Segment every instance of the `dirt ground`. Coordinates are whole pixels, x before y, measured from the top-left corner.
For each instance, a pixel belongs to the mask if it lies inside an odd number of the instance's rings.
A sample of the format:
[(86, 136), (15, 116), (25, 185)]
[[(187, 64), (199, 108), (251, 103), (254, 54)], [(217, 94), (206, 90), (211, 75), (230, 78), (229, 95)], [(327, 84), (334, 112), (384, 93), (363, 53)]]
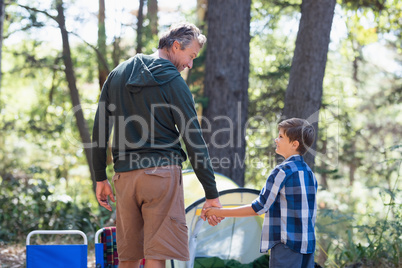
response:
[(9, 246), (11, 245), (3, 246), (5, 245), (0, 245), (0, 267), (3, 268), (16, 268), (25, 267), (26, 265), (26, 250), (24, 246), (15, 245)]
[[(26, 250), (25, 246), (19, 245), (0, 245), (0, 268), (21, 268), (26, 267)], [(88, 268), (95, 268), (95, 257), (94, 250), (89, 248), (88, 253)]]

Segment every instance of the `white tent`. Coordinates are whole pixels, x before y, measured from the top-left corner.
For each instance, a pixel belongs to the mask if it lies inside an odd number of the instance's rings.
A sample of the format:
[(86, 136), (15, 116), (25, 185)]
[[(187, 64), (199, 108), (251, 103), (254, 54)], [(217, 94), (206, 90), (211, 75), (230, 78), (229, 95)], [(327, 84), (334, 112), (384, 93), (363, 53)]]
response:
[[(170, 267), (197, 267), (197, 260), (214, 257), (225, 260), (234, 260), (244, 264), (249, 263), (262, 256), (259, 250), (263, 218), (259, 216), (240, 218), (226, 218), (221, 223), (214, 227), (205, 222), (199, 217), (206, 198), (201, 198), (186, 208), (186, 219), (189, 230), (189, 239), (190, 261), (184, 262), (174, 261), (170, 262)], [(241, 188), (236, 188), (220, 191), (220, 201), (223, 207), (234, 207), (249, 204), (258, 197), (259, 191), (253, 189)]]
[[(205, 195), (204, 191), (199, 182), (195, 173), (192, 169), (183, 170), (183, 186), (185, 203), (185, 207), (187, 207), (200, 198), (204, 197)], [(215, 178), (218, 191), (221, 191), (234, 188), (238, 188), (237, 184), (229, 178), (224, 175), (215, 172)]]

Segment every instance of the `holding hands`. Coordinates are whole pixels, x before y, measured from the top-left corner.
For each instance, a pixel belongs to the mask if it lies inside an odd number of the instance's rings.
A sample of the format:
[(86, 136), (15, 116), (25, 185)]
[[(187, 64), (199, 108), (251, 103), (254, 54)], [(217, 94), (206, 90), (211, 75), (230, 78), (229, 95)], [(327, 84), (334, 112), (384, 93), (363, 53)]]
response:
[(205, 213), (207, 218), (209, 217), (213, 217), (213, 216), (221, 218), (225, 219), (223, 218), (225, 217), (220, 217), (220, 213), (219, 213), (221, 209), (222, 208), (214, 207), (210, 207), (205, 209), (206, 212)]
[(220, 203), (219, 198), (215, 198), (217, 199), (206, 199), (206, 201), (202, 209), (200, 217), (205, 221), (208, 220), (208, 222), (211, 226), (215, 226), (221, 222), (224, 218), (225, 217), (217, 217), (216, 215), (212, 215), (212, 213), (211, 212), (208, 216), (206, 213), (212, 210), (218, 209), (222, 207), (222, 206)]

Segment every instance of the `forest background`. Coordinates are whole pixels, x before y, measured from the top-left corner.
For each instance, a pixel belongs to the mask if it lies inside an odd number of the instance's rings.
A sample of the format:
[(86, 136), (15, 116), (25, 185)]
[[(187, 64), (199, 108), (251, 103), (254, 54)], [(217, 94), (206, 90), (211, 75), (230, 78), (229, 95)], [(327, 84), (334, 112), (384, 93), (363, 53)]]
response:
[[(308, 0), (270, 1), (257, 0), (187, 1), (147, 0), (133, 1), (50, 1), (0, 0), (1, 41), (0, 138), (0, 267), (14, 267), (24, 260), (14, 254), (16, 248), (23, 246), (27, 234), (33, 229), (79, 229), (88, 234), (91, 242), (95, 231), (109, 222), (112, 215), (99, 207), (94, 196), (93, 177), (90, 171), (87, 152), (93, 121), (101, 86), (110, 70), (136, 53), (152, 53), (157, 47), (158, 35), (173, 23), (186, 20), (195, 23), (207, 35), (208, 41), (191, 70), (182, 73), (193, 93), (199, 114), (209, 119), (222, 115), (232, 118), (236, 129), (242, 129), (235, 138), (241, 146), (224, 150), (210, 147), (211, 157), (235, 163), (231, 156), (237, 156), (242, 162), (235, 168), (216, 166), (216, 170), (232, 178), (239, 186), (260, 189), (279, 158), (273, 153), (278, 120), (294, 115), (310, 119), (317, 129), (318, 139), (308, 160), (313, 167), (319, 181), (316, 262), (325, 267), (400, 267), (402, 242), (401, 207), (402, 67), (401, 41), (402, 3), (396, 0), (368, 0), (318, 1)], [(215, 121), (215, 131), (228, 127)], [(108, 166), (108, 173), (113, 174), (112, 165)], [(215, 137), (206, 135), (207, 142)]]

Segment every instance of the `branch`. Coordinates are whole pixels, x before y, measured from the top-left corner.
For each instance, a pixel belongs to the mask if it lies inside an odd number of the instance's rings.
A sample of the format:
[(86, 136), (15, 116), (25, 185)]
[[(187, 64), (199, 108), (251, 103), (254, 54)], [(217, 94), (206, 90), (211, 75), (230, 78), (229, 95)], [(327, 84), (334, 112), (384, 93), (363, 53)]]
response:
[[(86, 44), (94, 50), (101, 61), (102, 64), (106, 69), (109, 74), (110, 70), (106, 60), (96, 47), (86, 41), (81, 37), (77, 34), (72, 32), (68, 32), (69, 34), (73, 34), (74, 35), (80, 39)], [(41, 13), (52, 19), (58, 23), (59, 25), (59, 22), (56, 16), (54, 16), (50, 15), (47, 11), (40, 10), (36, 8), (31, 7), (19, 4), (15, 4), (18, 6), (26, 9), (27, 10), (33, 11), (39, 13)], [(14, 3), (10, 3), (8, 4), (12, 4)]]
[(56, 17), (51, 15), (46, 11), (37, 9), (38, 8), (35, 8), (23, 5), (17, 3), (16, 5), (20, 7), (25, 8), (27, 10), (33, 11), (39, 13), (41, 13), (54, 20), (57, 22), (57, 18)]
[(28, 25), (19, 29), (17, 29), (11, 32), (9, 32), (5, 35), (2, 37), (5, 39), (9, 38), (12, 35), (18, 32), (22, 31), (26, 31), (32, 28), (37, 27), (42, 27), (37, 25), (32, 24), (30, 25)]
[(298, 4), (292, 3), (289, 1), (282, 1), (274, 0), (276, 1), (271, 1), (271, 3), (272, 3), (276, 6), (282, 7), (283, 8), (292, 7), (296, 8), (300, 8), (301, 4)]
[(108, 64), (105, 58), (100, 52), (97, 47), (91, 44), (86, 41), (80, 36), (77, 34), (73, 32), (68, 32), (68, 33), (73, 35), (77, 37), (83, 41), (83, 42), (94, 50), (101, 61), (102, 64), (106, 69), (108, 73), (110, 72)]

